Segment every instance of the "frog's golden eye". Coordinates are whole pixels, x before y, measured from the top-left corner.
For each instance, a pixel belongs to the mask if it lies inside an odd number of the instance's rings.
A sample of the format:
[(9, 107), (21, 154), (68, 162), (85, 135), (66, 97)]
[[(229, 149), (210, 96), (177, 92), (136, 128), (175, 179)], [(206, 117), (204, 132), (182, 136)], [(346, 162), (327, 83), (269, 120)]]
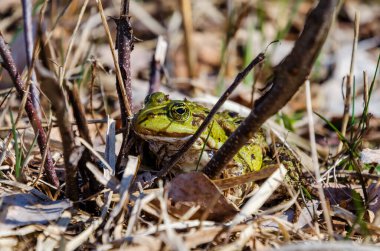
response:
[(188, 119), (190, 115), (190, 111), (188, 107), (185, 103), (181, 102), (177, 102), (172, 104), (169, 109), (169, 115), (172, 119), (180, 121), (184, 121)]

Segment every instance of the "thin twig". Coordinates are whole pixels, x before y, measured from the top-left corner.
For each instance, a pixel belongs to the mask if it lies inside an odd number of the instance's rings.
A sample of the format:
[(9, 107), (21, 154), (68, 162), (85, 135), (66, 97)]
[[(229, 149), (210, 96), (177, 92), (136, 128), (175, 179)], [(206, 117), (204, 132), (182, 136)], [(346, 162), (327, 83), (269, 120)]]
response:
[(64, 62), (60, 72), (59, 86), (63, 86), (66, 72), (67, 65), (69, 61), (70, 54), (73, 47), (74, 43), (78, 30), (89, 0), (85, 0), (85, 1), (82, 7), (72, 35), (68, 46), (64, 60)]
[(223, 94), (218, 101), (211, 110), (198, 129), (192, 137), (172, 156), (171, 156), (170, 160), (163, 164), (163, 167), (157, 175), (159, 177), (166, 175), (177, 163), (183, 155), (187, 152), (200, 136), (207, 127), (212, 120), (213, 117), (224, 103), (233, 91), (239, 84), (257, 64), (261, 62), (265, 59), (265, 53), (261, 53), (254, 59), (253, 59), (251, 63), (237, 75), (235, 79), (229, 87)]
[[(46, 148), (47, 142), (46, 134), (42, 126), (41, 121), (33, 104), (30, 95), (26, 94), (28, 95), (25, 107), (26, 112), (35, 132), (39, 134), (37, 139), (41, 154), (42, 157), (47, 150), (47, 155), (45, 165), (45, 171), (49, 180), (54, 186), (59, 187), (59, 181), (55, 171), (53, 161), (51, 156), (50, 149)], [(22, 97), (24, 96), (24, 85), (18, 72), (10, 52), (5, 42), (1, 33), (0, 34), (0, 53), (3, 60), (2, 64), (4, 68), (8, 71), (12, 79), (17, 90), (19, 96)]]
[(1, 108), (9, 96), (13, 91), (13, 88), (10, 88), (8, 92), (6, 94), (2, 101), (0, 103), (0, 108)]

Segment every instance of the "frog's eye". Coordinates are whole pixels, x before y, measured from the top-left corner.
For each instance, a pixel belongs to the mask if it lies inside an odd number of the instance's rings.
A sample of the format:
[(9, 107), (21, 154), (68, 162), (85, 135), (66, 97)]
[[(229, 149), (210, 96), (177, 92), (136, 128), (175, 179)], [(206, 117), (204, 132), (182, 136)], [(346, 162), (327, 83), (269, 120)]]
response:
[(180, 121), (184, 121), (188, 119), (190, 115), (190, 111), (188, 107), (185, 103), (181, 102), (177, 102), (172, 104), (169, 110), (169, 116), (173, 119)]

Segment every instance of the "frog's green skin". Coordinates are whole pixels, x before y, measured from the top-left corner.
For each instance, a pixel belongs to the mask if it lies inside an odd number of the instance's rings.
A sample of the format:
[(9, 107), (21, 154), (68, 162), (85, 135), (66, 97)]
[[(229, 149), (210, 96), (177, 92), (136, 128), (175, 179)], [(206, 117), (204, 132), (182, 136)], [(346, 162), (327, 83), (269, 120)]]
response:
[[(194, 102), (183, 100), (170, 100), (168, 96), (161, 92), (157, 92), (146, 97), (144, 108), (139, 111), (134, 118), (133, 123), (133, 128), (137, 135), (149, 142), (149, 147), (157, 156), (160, 161), (173, 154), (190, 136), (194, 134), (209, 112), (209, 109), (202, 106)], [(212, 156), (223, 144), (240, 123), (243, 118), (232, 112), (227, 111), (216, 114), (206, 130), (202, 134), (200, 138), (180, 161), (177, 165), (181, 171), (188, 172), (188, 171), (201, 170)], [(231, 166), (223, 176), (236, 175), (240, 175), (252, 171), (256, 171), (261, 168), (263, 160), (263, 149), (267, 145), (261, 132), (255, 137), (238, 152), (233, 159)], [(202, 155), (202, 159), (197, 169), (198, 159), (205, 144), (205, 151)]]

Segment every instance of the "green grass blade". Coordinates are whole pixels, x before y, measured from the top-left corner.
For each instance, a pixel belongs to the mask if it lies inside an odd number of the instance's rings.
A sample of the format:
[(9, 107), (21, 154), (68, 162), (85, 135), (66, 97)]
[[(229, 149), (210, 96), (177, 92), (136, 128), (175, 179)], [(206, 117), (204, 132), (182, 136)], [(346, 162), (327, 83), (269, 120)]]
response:
[(375, 83), (379, 67), (380, 61), (380, 54), (379, 54), (376, 67), (375, 70), (374, 76), (371, 83), (369, 90), (368, 97), (368, 103), (366, 107), (368, 111), (369, 102), (371, 97), (371, 96)]
[(32, 151), (32, 150), (36, 144), (38, 135), (38, 132), (37, 132), (29, 149), (28, 150), (28, 151), (22, 162), (21, 167), (24, 168), (25, 162), (29, 157)]
[(19, 149), (18, 142), (18, 138), (17, 134), (16, 127), (13, 116), (12, 112), (10, 110), (10, 115), (12, 128), (12, 132), (14, 141), (14, 147), (16, 160), (15, 167), (15, 174), (16, 178), (19, 178), (21, 175), (21, 166), (22, 158), (21, 160), (22, 154), (20, 147)]
[(350, 143), (347, 140), (340, 131), (340, 130), (335, 127), (332, 123), (320, 114), (316, 112), (313, 112), (319, 117), (329, 126), (336, 132), (340, 140), (347, 144)]
[(197, 163), (196, 170), (197, 172), (199, 167), (199, 166), (203, 153), (205, 149), (205, 147), (211, 133), (213, 127), (214, 121), (211, 124), (210, 129), (208, 133), (205, 141), (202, 147), (202, 149)]
[(352, 108), (351, 119), (350, 126), (353, 126), (355, 122), (355, 100), (356, 84), (356, 80), (354, 76), (353, 86), (352, 97), (351, 96)]

